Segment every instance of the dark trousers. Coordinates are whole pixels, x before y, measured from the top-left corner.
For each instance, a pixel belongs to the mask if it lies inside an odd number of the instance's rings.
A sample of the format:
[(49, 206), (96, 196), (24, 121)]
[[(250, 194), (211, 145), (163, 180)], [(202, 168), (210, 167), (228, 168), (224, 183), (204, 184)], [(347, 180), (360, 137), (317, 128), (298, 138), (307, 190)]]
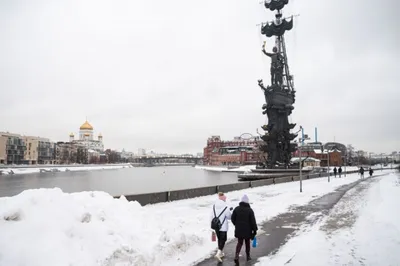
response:
[(236, 248), (236, 256), (238, 256), (241, 250), (243, 243), (244, 241), (245, 243), (246, 255), (249, 256), (250, 254), (250, 239), (248, 239), (238, 238), (238, 242)]
[(222, 231), (218, 231), (217, 233), (216, 231), (216, 235), (218, 240), (218, 249), (222, 251), (224, 247), (227, 240), (227, 232)]

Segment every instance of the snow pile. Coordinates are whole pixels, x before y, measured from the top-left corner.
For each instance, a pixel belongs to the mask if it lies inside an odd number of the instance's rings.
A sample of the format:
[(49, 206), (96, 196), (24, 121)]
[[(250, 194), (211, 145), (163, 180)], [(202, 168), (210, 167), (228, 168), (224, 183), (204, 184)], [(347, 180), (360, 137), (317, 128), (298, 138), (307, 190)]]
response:
[[(205, 257), (216, 248), (216, 243), (211, 241), (209, 214), (217, 196), (209, 196), (167, 203), (156, 204), (143, 207), (136, 202), (127, 202), (125, 198), (115, 199), (103, 192), (64, 193), (59, 189), (26, 190), (17, 196), (6, 198), (0, 198), (0, 265), (60, 266), (69, 265), (79, 266), (106, 265), (189, 265)], [(228, 204), (235, 208), (243, 194), (247, 194), (255, 212), (258, 223), (286, 211), (293, 204), (302, 205), (317, 197), (332, 191), (336, 188), (359, 179), (357, 173), (340, 179), (334, 177), (329, 184), (326, 178), (312, 179), (303, 182), (303, 193), (299, 194), (299, 183), (295, 182), (249, 189), (227, 193)], [(228, 239), (232, 239), (234, 233), (232, 229), (228, 233)]]
[(196, 165), (195, 168), (197, 169), (210, 171), (221, 172), (251, 172), (252, 169), (256, 169), (256, 165), (247, 165), (235, 167), (214, 166), (208, 166)]
[(0, 168), (0, 170), (1, 174), (5, 175), (10, 174), (25, 174), (40, 173), (42, 168), (45, 172), (49, 172), (55, 170), (61, 172), (69, 171), (73, 172), (74, 171), (83, 171), (104, 170), (108, 170), (126, 168), (130, 168), (133, 166), (129, 164), (118, 164), (116, 165), (104, 165), (82, 166), (69, 166), (71, 167), (65, 166), (50, 166), (52, 167), (47, 166), (43, 166), (20, 168)]
[[(151, 213), (147, 211), (136, 202), (129, 202), (124, 198), (118, 200), (103, 192), (87, 192), (67, 194), (58, 189), (28, 190), (12, 198), (6, 198), (0, 199), (0, 226), (2, 234), (0, 242), (0, 265), (113, 265), (117, 262), (125, 262), (129, 265), (160, 265), (164, 257), (174, 252), (172, 246), (183, 249), (187, 243), (187, 239), (179, 234), (156, 236), (160, 234), (158, 222)], [(165, 246), (165, 250), (161, 251), (160, 246)]]
[(400, 257), (400, 212), (396, 211), (400, 200), (400, 175), (393, 173), (388, 176), (376, 177), (372, 178), (370, 187), (361, 192), (359, 186), (349, 191), (343, 198), (320, 223), (310, 228), (303, 228), (306, 232), (294, 237), (273, 256), (262, 258), (257, 265), (263, 266), (272, 265), (286, 265), (297, 266), (308, 265), (312, 266), (327, 265), (399, 265)]

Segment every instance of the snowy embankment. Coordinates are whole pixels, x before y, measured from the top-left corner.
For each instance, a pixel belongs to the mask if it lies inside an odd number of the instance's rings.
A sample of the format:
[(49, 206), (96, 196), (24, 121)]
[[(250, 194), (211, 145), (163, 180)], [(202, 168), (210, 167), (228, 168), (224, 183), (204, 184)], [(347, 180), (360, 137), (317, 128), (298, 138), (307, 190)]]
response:
[(355, 188), (347, 192), (347, 199), (343, 199), (330, 211), (329, 215), (310, 228), (305, 227), (299, 235), (292, 238), (274, 255), (270, 257), (261, 258), (257, 265), (263, 266), (272, 265), (287, 265), (294, 266), (313, 265), (317, 266), (322, 265), (400, 265), (400, 214), (398, 205), (400, 201), (400, 173), (393, 173), (389, 175), (375, 178), (380, 180), (371, 180), (371, 186), (363, 191)]
[[(128, 202), (125, 198), (115, 199), (107, 193), (97, 192), (64, 193), (59, 189), (39, 189), (25, 191), (14, 197), (0, 198), (0, 265), (60, 266), (67, 265), (81, 266), (112, 265), (189, 265), (209, 255), (216, 247), (216, 242), (211, 242), (210, 215), (216, 196), (208, 196), (167, 203), (156, 204), (143, 207), (136, 202)], [(329, 184), (326, 178), (311, 179), (303, 182), (303, 193), (299, 193), (299, 183), (295, 182), (254, 188), (226, 193), (229, 206), (236, 207), (241, 196), (246, 193), (255, 212), (258, 223), (284, 212), (293, 204), (303, 205), (315, 198), (330, 192), (341, 185), (353, 182), (359, 178), (356, 173), (343, 178), (332, 178)], [(233, 238), (233, 225), (228, 233), (228, 240)]]
[(208, 166), (196, 165), (195, 168), (200, 170), (204, 170), (218, 172), (250, 172), (251, 170), (256, 168), (256, 165), (249, 165), (234, 167), (215, 166)]
[[(236, 167), (213, 166), (210, 166), (196, 165), (195, 168), (201, 170), (220, 172), (251, 172), (251, 170), (256, 169), (256, 165), (248, 165)], [(343, 166), (342, 168), (343, 172), (350, 172), (359, 170), (359, 166), (349, 166), (345, 167)], [(384, 169), (389, 169), (394, 168), (399, 165), (394, 165), (392, 166), (390, 165), (382, 167)], [(381, 169), (381, 166), (376, 165), (372, 167), (372, 169), (379, 170)], [(303, 170), (311, 170), (314, 168), (312, 167), (303, 167)], [(334, 168), (335, 167), (329, 167), (329, 172), (333, 172)], [(364, 166), (365, 170), (368, 170), (369, 168)], [(323, 168), (327, 169), (327, 166)]]
[(4, 168), (0, 168), (1, 175), (14, 174), (28, 174), (44, 172), (51, 172), (82, 171), (106, 170), (107, 170), (133, 167), (129, 164), (111, 164), (109, 165), (102, 165), (80, 166), (75, 165), (65, 166), (43, 165), (44, 166), (39, 165), (32, 167)]

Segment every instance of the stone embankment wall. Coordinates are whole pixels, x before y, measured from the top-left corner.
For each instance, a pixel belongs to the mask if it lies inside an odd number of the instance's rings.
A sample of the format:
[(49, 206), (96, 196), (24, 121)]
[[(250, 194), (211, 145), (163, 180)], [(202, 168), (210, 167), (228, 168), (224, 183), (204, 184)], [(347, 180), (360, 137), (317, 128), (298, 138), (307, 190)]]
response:
[[(227, 192), (245, 189), (253, 187), (257, 187), (270, 185), (288, 182), (292, 182), (299, 181), (299, 176), (288, 176), (286, 177), (274, 178), (268, 179), (249, 181), (242, 181), (237, 183), (214, 186), (203, 187), (171, 191), (159, 192), (142, 194), (130, 195), (124, 195), (128, 201), (137, 201), (143, 206), (148, 204), (152, 204), (173, 201), (192, 198), (216, 194), (220, 191)], [(329, 175), (326, 173), (316, 173), (314, 174), (308, 174), (303, 176), (303, 180), (311, 179), (316, 178), (326, 177)], [(347, 174), (356, 173), (359, 171), (347, 171)], [(342, 177), (345, 176), (343, 172)], [(119, 199), (119, 196), (115, 197)], [(331, 177), (333, 174), (331, 172)]]

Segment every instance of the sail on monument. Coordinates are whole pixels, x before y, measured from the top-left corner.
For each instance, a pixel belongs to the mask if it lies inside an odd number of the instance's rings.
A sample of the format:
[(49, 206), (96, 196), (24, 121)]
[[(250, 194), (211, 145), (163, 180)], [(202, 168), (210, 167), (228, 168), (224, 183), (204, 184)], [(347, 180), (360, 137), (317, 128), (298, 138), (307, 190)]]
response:
[(271, 66), (270, 68), (271, 80), (269, 85), (265, 86), (263, 80), (258, 80), (258, 84), (261, 88), (264, 94), (266, 103), (262, 107), (263, 111), (263, 115), (267, 115), (268, 120), (268, 124), (262, 126), (264, 133), (261, 137), (263, 142), (259, 149), (268, 155), (264, 157), (264, 161), (260, 163), (259, 168), (274, 169), (272, 168), (285, 169), (290, 168), (292, 155), (297, 147), (296, 143), (291, 142), (298, 136), (290, 132), (296, 125), (289, 122), (289, 118), (294, 108), (295, 96), (296, 92), (294, 88), (293, 76), (290, 74), (284, 34), (293, 28), (293, 16), (289, 18), (283, 18), (282, 10), (289, 2), (289, 0), (266, 0), (264, 3), (265, 8), (272, 12), (275, 12), (275, 20), (261, 24), (261, 33), (269, 38), (275, 37), (275, 44), (270, 53), (266, 49), (266, 42), (264, 42), (262, 49), (263, 54), (267, 56), (271, 59)]

